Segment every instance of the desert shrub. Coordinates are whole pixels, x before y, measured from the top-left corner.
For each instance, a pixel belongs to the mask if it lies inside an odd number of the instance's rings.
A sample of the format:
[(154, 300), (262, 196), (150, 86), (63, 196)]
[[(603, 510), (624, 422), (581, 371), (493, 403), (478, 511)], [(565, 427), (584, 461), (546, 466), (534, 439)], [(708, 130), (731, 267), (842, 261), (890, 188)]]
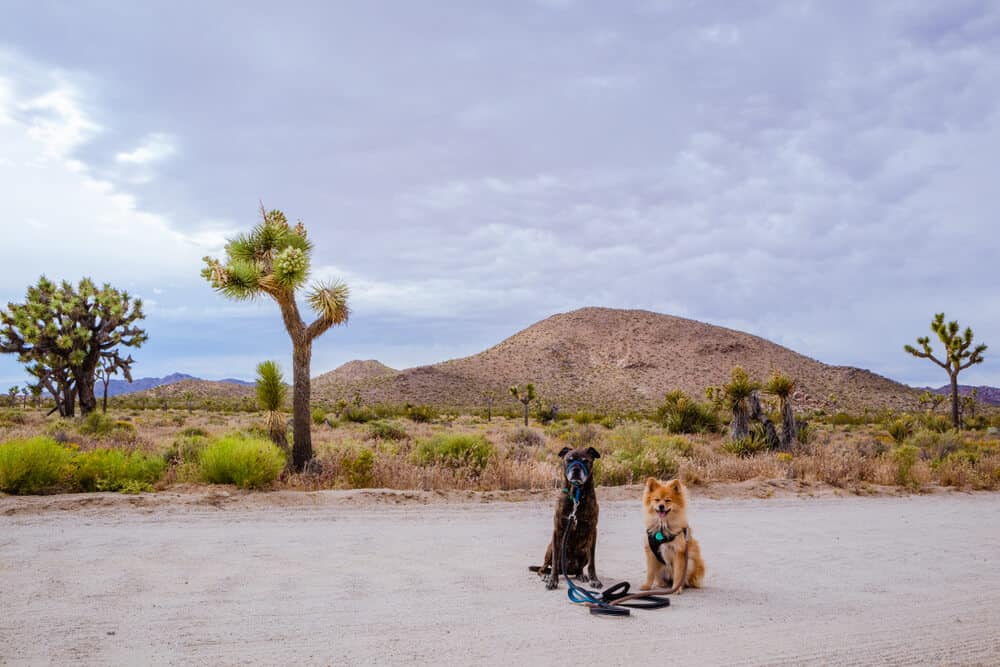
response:
[(79, 489), (85, 491), (120, 491), (135, 492), (152, 490), (152, 484), (159, 480), (166, 466), (164, 459), (159, 456), (153, 456), (140, 452), (126, 452), (116, 449), (99, 449), (78, 453), (74, 458), (72, 466), (74, 482)]
[(102, 412), (93, 411), (82, 420), (78, 427), (78, 432), (85, 435), (100, 436), (109, 434), (115, 426), (114, 420)]
[(920, 484), (913, 476), (913, 469), (919, 458), (920, 452), (919, 448), (911, 444), (906, 444), (897, 447), (890, 453), (891, 459), (895, 466), (895, 480), (897, 484), (911, 488), (919, 488)]
[(506, 434), (506, 439), (510, 444), (525, 447), (539, 447), (545, 444), (545, 438), (539, 431), (526, 427), (520, 426)]
[(689, 455), (692, 450), (691, 444), (683, 437), (652, 433), (638, 425), (627, 425), (614, 430), (605, 440), (605, 450), (595, 466), (595, 478), (603, 484), (615, 485), (637, 482), (649, 476), (665, 478), (675, 475), (679, 469), (678, 457)]
[(898, 444), (902, 444), (906, 439), (912, 435), (913, 431), (913, 426), (909, 419), (903, 417), (894, 419), (886, 424), (886, 429), (892, 439)]
[(578, 410), (571, 417), (573, 421), (577, 424), (585, 425), (586, 424), (599, 423), (603, 416), (593, 411), (582, 410)]
[(23, 425), (27, 423), (27, 417), (23, 412), (17, 411), (4, 411), (0, 413), (0, 426), (4, 426)]
[(326, 422), (327, 414), (325, 410), (321, 407), (317, 406), (312, 408), (311, 413), (311, 419), (314, 425), (322, 425)]
[(728, 440), (723, 443), (723, 449), (728, 452), (743, 457), (748, 457), (754, 454), (768, 449), (768, 444), (763, 425), (758, 422), (751, 423), (749, 435), (747, 437), (736, 440)]
[(952, 429), (952, 424), (950, 418), (940, 414), (926, 413), (919, 416), (919, 421), (922, 429), (939, 433), (943, 433)]
[(373, 410), (365, 406), (346, 406), (341, 415), (341, 420), (356, 423), (366, 423), (374, 420), (378, 417)]
[(73, 454), (53, 439), (45, 436), (39, 436), (25, 440), (15, 440), (0, 444), (0, 491), (12, 494), (35, 494), (50, 490), (65, 481), (67, 465)]
[(199, 464), (204, 481), (211, 483), (231, 483), (243, 488), (260, 488), (272, 485), (285, 466), (286, 460), (285, 453), (268, 439), (263, 437), (249, 437), (238, 435), (232, 435), (220, 439), (210, 444), (200, 453)]
[(776, 456), (776, 460), (782, 463), (790, 463), (794, 460), (794, 456), (788, 452), (779, 452)]
[(488, 461), (495, 453), (493, 445), (481, 435), (458, 433), (439, 433), (431, 438), (418, 442), (414, 450), (414, 459), (417, 464), (424, 466), (438, 464), (453, 468), (466, 467), (470, 468), (474, 471), (479, 472), (485, 467)]
[(796, 430), (797, 440), (799, 444), (806, 445), (810, 444), (814, 440), (815, 430), (811, 427), (809, 422), (804, 420), (796, 420), (797, 429)]
[(612, 415), (607, 415), (602, 417), (597, 423), (598, 423), (605, 428), (610, 430), (615, 428), (619, 423), (619, 418)]
[(698, 433), (713, 432), (718, 430), (719, 422), (718, 415), (712, 405), (700, 403), (687, 396), (683, 391), (676, 390), (668, 393), (665, 398), (664, 403), (657, 409), (656, 418), (670, 433)]
[(577, 448), (594, 446), (600, 448), (605, 432), (593, 424), (573, 425), (566, 424), (561, 426), (553, 426), (548, 429), (549, 434), (573, 448)]
[(202, 428), (196, 427), (189, 427), (184, 429), (179, 432), (179, 436), (192, 438), (193, 437), (208, 437), (208, 432)]
[(407, 438), (408, 434), (404, 428), (394, 423), (380, 420), (367, 423), (368, 437), (373, 439), (390, 440), (402, 440)]
[[(209, 441), (207, 437), (195, 434), (196, 435), (182, 435), (174, 440), (168, 448), (163, 452), (163, 458), (171, 464), (196, 463), (201, 453), (208, 444)], [(188, 430), (201, 430), (199, 429), (185, 429)]]
[(907, 440), (907, 444), (917, 447), (922, 458), (933, 460), (940, 460), (963, 448), (964, 442), (959, 434), (953, 431), (939, 433), (927, 430), (920, 430)]
[(423, 423), (431, 422), (436, 418), (437, 414), (436, 410), (430, 406), (424, 405), (419, 405), (415, 406), (408, 406), (406, 409), (406, 416), (414, 422)]
[(342, 463), (343, 469), (351, 488), (367, 488), (373, 486), (373, 473), (374, 469), (375, 455), (372, 449), (366, 447), (360, 449), (356, 454), (344, 456)]
[(865, 424), (865, 417), (852, 415), (845, 412), (839, 412), (829, 417), (828, 421), (831, 425), (838, 426), (855, 426)]

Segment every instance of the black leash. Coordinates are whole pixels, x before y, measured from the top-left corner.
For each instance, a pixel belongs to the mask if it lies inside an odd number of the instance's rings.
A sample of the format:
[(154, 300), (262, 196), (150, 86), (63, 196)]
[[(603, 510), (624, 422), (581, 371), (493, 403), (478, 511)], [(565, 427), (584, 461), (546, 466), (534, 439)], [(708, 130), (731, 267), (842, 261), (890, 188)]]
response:
[(630, 593), (630, 582), (621, 582), (601, 592), (577, 586), (567, 572), (566, 548), (569, 532), (575, 528), (577, 507), (579, 506), (580, 488), (576, 487), (573, 497), (573, 509), (567, 521), (561, 545), (561, 571), (567, 582), (568, 589), (567, 594), (572, 603), (588, 605), (591, 615), (630, 616), (630, 608), (641, 609), (658, 609), (670, 606), (670, 598), (662, 596), (669, 591), (652, 591), (635, 594)]

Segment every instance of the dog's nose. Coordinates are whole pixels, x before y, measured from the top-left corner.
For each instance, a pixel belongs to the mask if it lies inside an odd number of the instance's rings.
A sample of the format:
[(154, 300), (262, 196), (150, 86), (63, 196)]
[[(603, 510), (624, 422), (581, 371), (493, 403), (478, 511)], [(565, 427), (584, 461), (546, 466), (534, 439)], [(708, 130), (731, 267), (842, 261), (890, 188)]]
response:
[(665, 505), (661, 504), (658, 506), (658, 510), (660, 511), (664, 511), (665, 509)]

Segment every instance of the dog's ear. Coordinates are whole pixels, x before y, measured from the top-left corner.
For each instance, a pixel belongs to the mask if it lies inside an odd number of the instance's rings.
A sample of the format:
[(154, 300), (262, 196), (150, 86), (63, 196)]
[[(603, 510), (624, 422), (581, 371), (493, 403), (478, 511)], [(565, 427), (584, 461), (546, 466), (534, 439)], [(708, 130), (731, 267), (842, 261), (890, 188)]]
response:
[(572, 449), (569, 447), (565, 447), (560, 450), (558, 456), (561, 458), (565, 456)]
[(599, 452), (593, 447), (589, 447), (587, 451), (587, 452), (591, 457), (593, 459), (597, 459), (601, 456)]
[(675, 478), (669, 481), (666, 486), (673, 491), (678, 492), (680, 491), (680, 480)]
[(655, 477), (649, 476), (646, 481), (646, 488), (647, 492), (651, 492), (659, 483)]

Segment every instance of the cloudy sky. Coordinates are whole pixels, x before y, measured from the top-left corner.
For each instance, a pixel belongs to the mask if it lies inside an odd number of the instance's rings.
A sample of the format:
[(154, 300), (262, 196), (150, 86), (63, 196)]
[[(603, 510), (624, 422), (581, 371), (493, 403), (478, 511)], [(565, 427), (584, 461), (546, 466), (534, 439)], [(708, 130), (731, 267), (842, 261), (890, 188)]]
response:
[[(644, 308), (750, 331), (829, 363), (861, 366), (912, 384), (943, 384), (942, 371), (901, 352), (939, 309), (967, 324), (996, 351), (962, 380), (1000, 385), (999, 273), (1000, 9), (990, 2), (540, 2), (242, 3), (5, 0), (0, 21), (0, 182), (3, 234), (0, 244), (0, 304), (19, 299), (37, 277), (106, 280), (145, 299), (150, 342), (137, 353), (137, 376), (183, 371), (207, 377), (251, 376), (256, 361), (274, 357), (289, 366), (290, 347), (273, 303), (227, 303), (198, 277), (202, 255), (219, 253), (226, 237), (255, 223), (259, 200), (305, 222), (316, 245), (315, 274), (346, 279), (353, 289), (353, 320), (317, 341), (313, 370), (319, 373), (353, 358), (375, 358), (401, 368), (475, 353), (543, 317), (587, 305)], [(14, 358), (2, 357), (0, 383), (24, 381)]]

